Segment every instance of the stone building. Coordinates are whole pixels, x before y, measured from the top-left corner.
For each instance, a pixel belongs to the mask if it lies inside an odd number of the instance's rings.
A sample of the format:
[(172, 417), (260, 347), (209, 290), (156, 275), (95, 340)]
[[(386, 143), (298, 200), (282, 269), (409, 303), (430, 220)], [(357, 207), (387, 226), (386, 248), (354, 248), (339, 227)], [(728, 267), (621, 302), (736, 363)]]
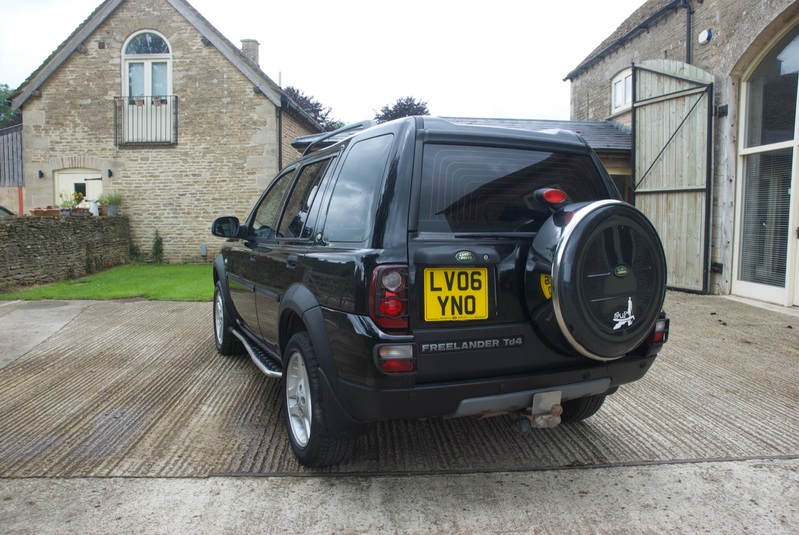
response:
[(212, 260), (219, 243), (210, 236), (210, 224), (216, 216), (233, 213), (241, 217), (280, 168), (300, 155), (290, 144), (295, 137), (322, 131), (318, 124), (284, 95), (281, 89), (259, 69), (258, 42), (244, 39), (239, 50), (184, 0), (105, 0), (12, 95), (12, 108), (22, 109), (22, 133), (24, 188), (3, 187), (3, 200), (19, 211), (60, 204), (61, 198), (77, 191), (94, 200), (102, 191), (122, 194), (121, 211), (129, 218), (133, 243), (146, 255), (157, 231), (163, 239), (164, 257), (169, 262), (199, 262)]
[(788, 0), (648, 0), (565, 77), (571, 81), (571, 119), (581, 121), (615, 121), (632, 127), (630, 182), (636, 204), (650, 216), (661, 234), (668, 254), (670, 285), (694, 291), (744, 296), (787, 306), (799, 306), (799, 209), (797, 93), (799, 66), (799, 2)]

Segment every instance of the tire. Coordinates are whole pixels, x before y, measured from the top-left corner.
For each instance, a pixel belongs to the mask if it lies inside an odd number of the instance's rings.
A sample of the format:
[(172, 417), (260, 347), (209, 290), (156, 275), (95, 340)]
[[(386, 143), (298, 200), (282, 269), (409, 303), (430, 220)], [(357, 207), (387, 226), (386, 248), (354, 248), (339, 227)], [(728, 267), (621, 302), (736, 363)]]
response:
[(594, 395), (567, 401), (562, 403), (563, 412), (561, 416), (561, 424), (567, 424), (584, 420), (594, 415), (601, 407), (605, 401), (606, 395)]
[[(541, 266), (541, 251), (549, 252), (549, 258), (542, 258), (551, 265), (552, 303), (559, 333), (576, 352), (591, 359), (605, 361), (621, 358), (643, 343), (651, 332), (663, 306), (666, 289), (666, 259), (657, 232), (647, 218), (633, 206), (619, 201), (608, 200), (578, 205), (572, 205), (554, 215), (534, 240), (530, 255), (537, 255), (527, 265)], [(527, 272), (527, 284), (537, 284), (539, 274)]]
[(296, 333), (289, 341), (284, 354), (283, 393), (284, 419), (291, 446), (295, 455), (301, 464), (312, 467), (318, 467), (337, 464), (353, 455), (356, 441), (330, 426), (325, 409), (319, 366), (310, 338), (306, 332)]
[(217, 351), (221, 354), (226, 356), (239, 354), (244, 351), (243, 346), (239, 340), (230, 332), (231, 323), (229, 315), (229, 309), (227, 305), (222, 287), (222, 283), (218, 281), (215, 286), (213, 310), (214, 338)]

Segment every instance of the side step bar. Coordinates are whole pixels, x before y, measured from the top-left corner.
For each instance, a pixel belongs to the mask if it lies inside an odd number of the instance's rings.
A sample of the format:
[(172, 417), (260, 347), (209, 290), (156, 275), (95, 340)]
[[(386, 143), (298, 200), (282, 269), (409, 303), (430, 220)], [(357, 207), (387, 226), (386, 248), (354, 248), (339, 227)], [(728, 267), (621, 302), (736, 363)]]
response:
[(259, 348), (255, 346), (242, 334), (236, 328), (231, 328), (230, 332), (240, 340), (253, 362), (267, 377), (274, 378), (282, 378), (282, 368), (280, 364), (276, 362), (268, 355)]

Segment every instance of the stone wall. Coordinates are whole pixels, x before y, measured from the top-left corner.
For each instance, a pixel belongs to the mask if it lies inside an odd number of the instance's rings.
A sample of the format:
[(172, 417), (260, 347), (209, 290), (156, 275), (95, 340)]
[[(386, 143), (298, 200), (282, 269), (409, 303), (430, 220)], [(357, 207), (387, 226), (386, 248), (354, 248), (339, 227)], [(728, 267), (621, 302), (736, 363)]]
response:
[[(691, 64), (715, 76), (714, 101), (716, 106), (726, 106), (726, 113), (714, 117), (714, 162), (712, 192), (710, 260), (720, 268), (721, 273), (711, 274), (710, 293), (727, 294), (731, 292), (735, 207), (737, 151), (737, 138), (739, 126), (739, 87), (751, 66), (756, 65), (765, 50), (782, 34), (799, 22), (799, 3), (794, 0), (771, 0), (767, 2), (753, 2), (749, 0), (692, 0)], [(611, 81), (619, 73), (633, 64), (652, 59), (669, 59), (686, 62), (687, 9), (677, 8), (655, 22), (587, 69), (575, 74), (571, 82), (571, 119), (600, 121), (612, 119), (625, 124), (630, 124), (630, 112), (611, 116)], [(712, 39), (705, 44), (698, 44), (698, 35), (705, 29), (712, 29)], [(648, 0), (647, 5), (651, 13), (665, 3)]]
[(131, 242), (128, 218), (122, 217), (2, 217), (0, 221), (0, 292), (16, 287), (72, 279), (129, 262)]
[[(23, 130), (25, 149), (26, 209), (59, 204), (53, 181), (68, 169), (96, 170), (105, 190), (123, 195), (122, 213), (130, 220), (131, 239), (142, 252), (150, 249), (156, 230), (163, 239), (165, 259), (171, 262), (212, 262), (221, 240), (210, 235), (210, 223), (219, 215), (234, 215), (244, 219), (262, 191), (279, 171), (278, 109), (268, 97), (254, 90), (253, 83), (213, 45), (208, 45), (199, 31), (165, 0), (141, 0), (123, 3), (86, 39), (23, 106)], [(156, 31), (167, 39), (171, 50), (172, 93), (178, 97), (179, 140), (173, 146), (114, 146), (114, 96), (124, 94), (122, 79), (122, 48), (131, 35), (142, 30)], [(283, 114), (285, 133), (304, 132), (288, 114)], [(284, 146), (283, 161), (294, 159)], [(202, 245), (207, 244), (207, 257), (201, 257)]]
[[(749, 0), (705, 0), (701, 2), (690, 1), (692, 7), (691, 64), (715, 75), (718, 85), (730, 76), (736, 76), (736, 67), (742, 66), (742, 59), (756, 54), (773, 34), (771, 30), (775, 24), (787, 24), (799, 11), (799, 5), (793, 0), (771, 0), (767, 2), (753, 2)], [(571, 95), (571, 120), (583, 120), (604, 121), (611, 116), (611, 81), (615, 75), (641, 61), (655, 59), (669, 59), (686, 62), (686, 32), (687, 14), (685, 9), (678, 8), (651, 24), (646, 29), (587, 69), (576, 74), (572, 80)], [(698, 35), (705, 29), (712, 29), (712, 38), (706, 45), (698, 44)], [(666, 2), (650, 3), (652, 11)]]

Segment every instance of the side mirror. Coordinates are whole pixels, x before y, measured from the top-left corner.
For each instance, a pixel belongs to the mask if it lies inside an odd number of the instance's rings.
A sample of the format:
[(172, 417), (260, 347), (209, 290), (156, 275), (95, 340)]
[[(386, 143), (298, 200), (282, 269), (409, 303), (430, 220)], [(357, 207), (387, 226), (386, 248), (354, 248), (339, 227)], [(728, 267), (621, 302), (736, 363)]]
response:
[(238, 238), (241, 227), (238, 218), (230, 216), (224, 216), (216, 219), (212, 224), (211, 231), (214, 236), (231, 239), (232, 238)]

